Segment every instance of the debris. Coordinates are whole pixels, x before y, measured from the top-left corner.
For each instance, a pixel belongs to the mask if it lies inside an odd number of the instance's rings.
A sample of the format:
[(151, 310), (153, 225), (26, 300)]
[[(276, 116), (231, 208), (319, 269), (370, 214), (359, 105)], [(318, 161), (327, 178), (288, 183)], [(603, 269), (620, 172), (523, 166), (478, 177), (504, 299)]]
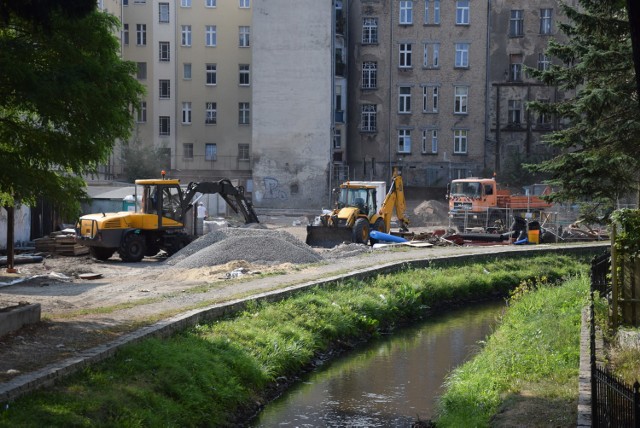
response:
[(98, 273), (84, 273), (86, 274), (81, 274), (77, 276), (81, 279), (89, 280), (98, 279), (103, 277), (103, 275)]

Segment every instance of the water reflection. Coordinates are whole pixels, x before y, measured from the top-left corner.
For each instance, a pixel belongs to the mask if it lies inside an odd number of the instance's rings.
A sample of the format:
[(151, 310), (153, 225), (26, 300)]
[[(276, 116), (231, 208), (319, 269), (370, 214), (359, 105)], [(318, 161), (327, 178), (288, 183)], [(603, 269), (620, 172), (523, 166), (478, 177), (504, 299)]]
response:
[(419, 417), (424, 420), (432, 417), (436, 399), (442, 392), (442, 381), (450, 370), (470, 358), (478, 348), (477, 343), (489, 334), (504, 306), (500, 301), (471, 307), (433, 318), (416, 326), (401, 331), (371, 343), (366, 347), (336, 360), (323, 369), (310, 374), (279, 399), (268, 405), (251, 426), (256, 427), (313, 427), (326, 426), (373, 427), (408, 426)]

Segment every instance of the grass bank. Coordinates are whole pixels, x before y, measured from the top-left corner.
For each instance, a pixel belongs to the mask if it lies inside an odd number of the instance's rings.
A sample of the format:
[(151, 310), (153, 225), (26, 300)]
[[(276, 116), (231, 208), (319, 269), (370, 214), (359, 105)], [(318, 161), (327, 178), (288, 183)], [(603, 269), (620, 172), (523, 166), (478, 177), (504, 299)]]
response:
[(579, 360), (580, 353), (579, 344), (582, 307), (588, 306), (589, 290), (589, 278), (586, 274), (566, 281), (560, 286), (550, 286), (544, 281), (522, 285), (513, 292), (507, 310), (496, 331), (488, 340), (482, 351), (467, 363), (453, 371), (446, 382), (447, 390), (440, 402), (440, 415), (437, 421), (437, 427), (482, 426), (541, 426), (576, 426)]
[(237, 426), (253, 413), (280, 388), (293, 381), (297, 375), (313, 366), (314, 361), (332, 351), (352, 346), (372, 336), (424, 317), (434, 310), (469, 301), (505, 296), (521, 282), (544, 276), (551, 282), (586, 271), (586, 265), (579, 260), (565, 256), (545, 256), (494, 260), (466, 265), (435, 267), (383, 275), (366, 282), (350, 281), (311, 289), (279, 303), (253, 305), (234, 317), (191, 329), (168, 339), (151, 339), (125, 347), (112, 358), (75, 375), (51, 388), (31, 394), (5, 406), (0, 411), (0, 426)]

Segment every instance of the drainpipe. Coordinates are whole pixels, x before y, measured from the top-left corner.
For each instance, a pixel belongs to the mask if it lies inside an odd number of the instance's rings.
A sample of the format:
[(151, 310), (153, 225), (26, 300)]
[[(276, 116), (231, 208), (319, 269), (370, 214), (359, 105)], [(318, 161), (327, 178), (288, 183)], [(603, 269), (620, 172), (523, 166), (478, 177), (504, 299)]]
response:
[(335, 67), (336, 55), (335, 50), (336, 28), (336, 2), (333, 0), (331, 3), (332, 10), (331, 11), (331, 68), (331, 98), (330, 121), (329, 157), (329, 183), (327, 199), (328, 201), (328, 206), (331, 206), (331, 194), (333, 179), (333, 161), (332, 157), (333, 151), (333, 140), (335, 132), (335, 86), (336, 82)]
[(388, 99), (388, 123), (387, 127), (388, 137), (388, 157), (389, 167), (388, 171), (389, 179), (390, 181), (392, 178), (392, 144), (391, 121), (392, 92), (392, 87), (393, 57), (394, 50), (393, 43), (393, 1), (389, 2), (390, 6), (390, 21), (389, 36), (390, 40), (389, 47), (389, 76)]

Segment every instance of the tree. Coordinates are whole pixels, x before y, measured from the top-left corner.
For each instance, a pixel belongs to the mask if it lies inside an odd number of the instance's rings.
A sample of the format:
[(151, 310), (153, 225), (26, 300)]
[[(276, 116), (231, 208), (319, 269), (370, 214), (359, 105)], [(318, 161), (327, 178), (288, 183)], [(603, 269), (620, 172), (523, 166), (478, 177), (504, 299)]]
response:
[(167, 159), (166, 151), (163, 147), (155, 148), (137, 144), (125, 144), (122, 148), (121, 158), (124, 168), (124, 172), (127, 181), (133, 183), (136, 179), (160, 177), (161, 171), (170, 168), (170, 159)]
[(144, 88), (132, 77), (136, 66), (119, 58), (119, 42), (114, 34), (120, 27), (116, 17), (97, 11), (95, 0), (0, 0), (0, 204), (11, 207), (18, 203), (34, 204), (39, 196), (44, 195), (64, 214), (77, 215), (82, 198), (86, 198), (85, 183), (81, 176), (94, 170), (108, 158), (117, 140), (129, 138), (132, 127), (131, 106), (137, 105)]
[(637, 191), (640, 166), (640, 114), (635, 86), (635, 77), (629, 25), (624, 0), (580, 0), (578, 8), (562, 6), (570, 22), (559, 26), (569, 37), (565, 45), (551, 40), (546, 53), (562, 61), (564, 65), (554, 65), (547, 71), (531, 71), (546, 84), (556, 85), (565, 90), (575, 90), (575, 96), (552, 104), (532, 103), (528, 106), (536, 111), (555, 115), (564, 126), (546, 137), (546, 143), (558, 149), (560, 154), (539, 164), (526, 166), (532, 171), (549, 174), (551, 178), (548, 182), (556, 188), (550, 199), (554, 201), (592, 201), (599, 205), (615, 206), (617, 199)]

